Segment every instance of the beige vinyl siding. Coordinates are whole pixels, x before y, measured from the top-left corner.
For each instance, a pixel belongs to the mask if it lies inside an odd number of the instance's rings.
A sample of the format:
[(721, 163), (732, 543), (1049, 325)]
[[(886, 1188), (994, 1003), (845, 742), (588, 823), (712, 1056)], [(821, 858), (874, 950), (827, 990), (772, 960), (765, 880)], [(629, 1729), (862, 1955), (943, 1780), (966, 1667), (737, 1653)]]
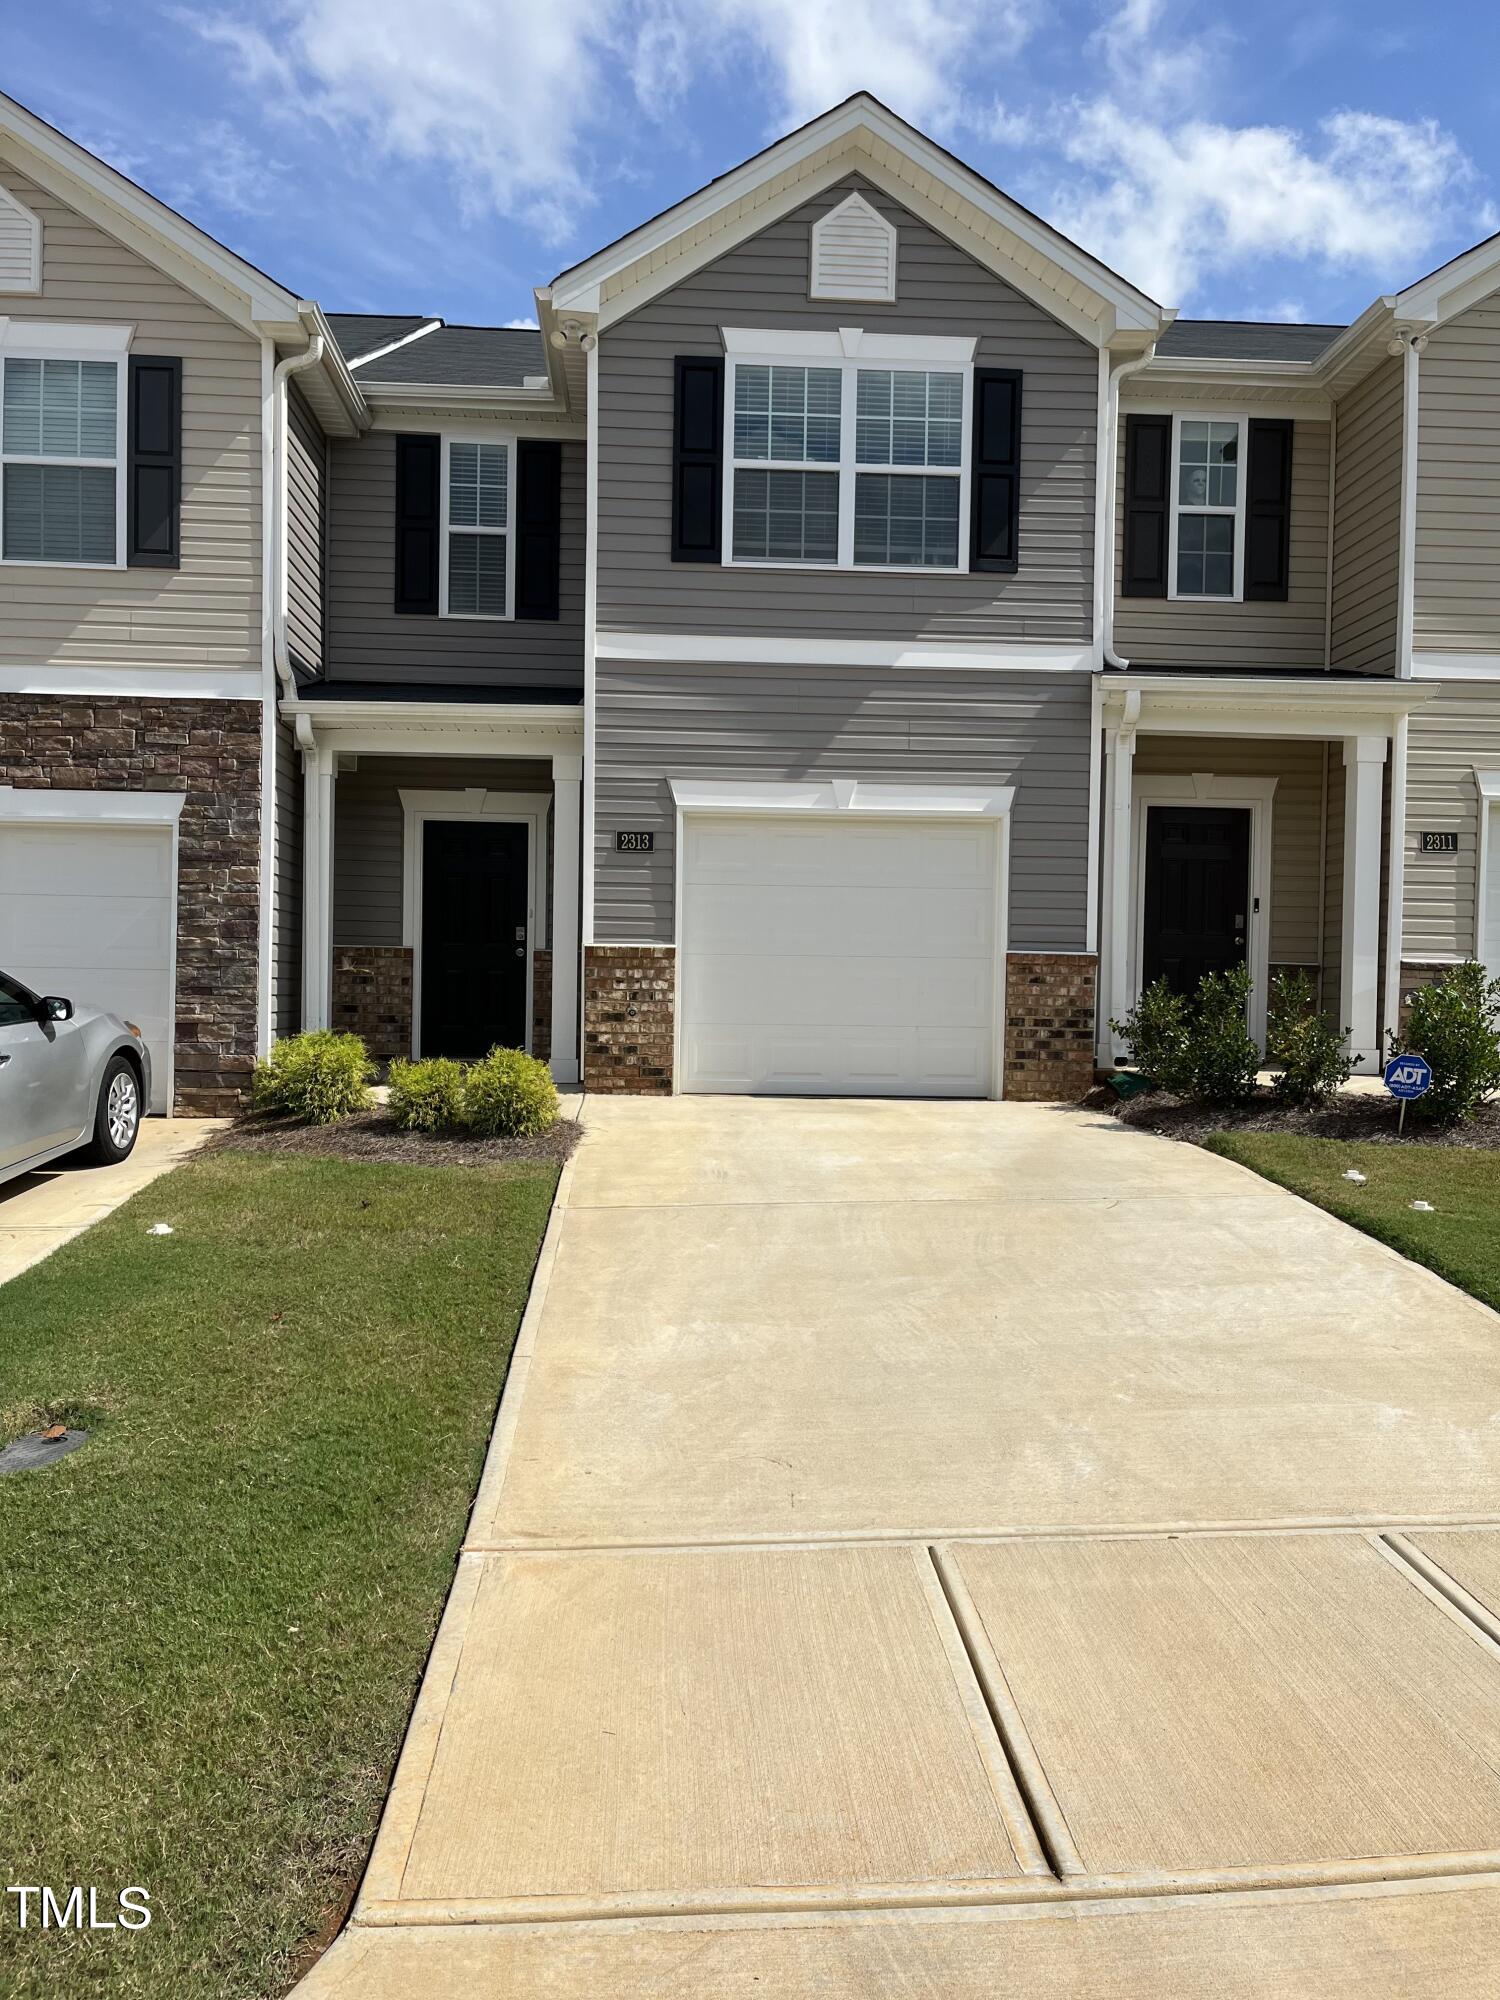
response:
[(1403, 399), (1402, 363), (1398, 356), (1384, 361), (1337, 405), (1331, 665), (1380, 675), (1394, 673), (1398, 622)]
[(301, 1024), (302, 983), (303, 781), (292, 729), (287, 723), (279, 721), (276, 732), (275, 793), (275, 860), (271, 1018), (275, 1035), (286, 1036), (298, 1032)]
[(1137, 739), (1134, 767), (1137, 776), (1209, 774), (1220, 778), (1247, 777), (1278, 779), (1272, 803), (1272, 848), (1269, 958), (1271, 966), (1292, 965), (1316, 969), (1322, 956), (1319, 926), (1323, 773), (1323, 744), (1315, 740), (1181, 737), (1142, 733)]
[(361, 757), (357, 768), (340, 773), (336, 783), (334, 857), (333, 945), (338, 946), (400, 946), (403, 941), (403, 868), (404, 814), (399, 792), (406, 789), (463, 791), (474, 786), (497, 792), (534, 792), (551, 795), (550, 764), (513, 759), (439, 757)]
[[(1091, 634), (1093, 501), (1098, 362), (1093, 348), (879, 191), (852, 178), (810, 201), (607, 330), (599, 344), (599, 622), (601, 629), (797, 637), (1088, 640)], [(842, 324), (905, 334), (979, 335), (976, 363), (1024, 371), (1019, 566), (1016, 575), (890, 575), (670, 562), (674, 356), (722, 354), (721, 328), (833, 330)], [(812, 301), (808, 298), (811, 226), (856, 186), (899, 229), (896, 303)]]
[[(785, 780), (817, 773), (890, 782), (1015, 785), (1018, 791), (1011, 818), (1010, 944), (1013, 949), (1078, 951), (1085, 942), (1089, 789), (1090, 685), (1086, 676), (763, 665), (755, 667), (640, 665), (600, 661), (597, 680), (595, 859), (596, 937), (602, 942), (673, 941), (675, 812), (669, 777)], [(617, 829), (651, 830), (656, 844), (651, 854), (615, 852)]]
[[(396, 434), (375, 431), (355, 441), (333, 443), (330, 453), (328, 557), (328, 677), (383, 682), (413, 680), (576, 689), (582, 688), (586, 453), (582, 442), (562, 444), (560, 617), (557, 621), (456, 619), (394, 612)], [(473, 436), (475, 424), (452, 425)]]
[(1500, 303), (1493, 297), (1434, 331), (1418, 364), (1417, 532), (1414, 605), (1414, 648), (1419, 651), (1500, 653)]
[[(1483, 829), (1476, 770), (1500, 771), (1500, 683), (1475, 681), (1440, 683), (1433, 700), (1413, 712), (1409, 720), (1403, 914), (1403, 958), (1409, 961), (1467, 959), (1480, 947), (1476, 902), (1479, 845)], [(1419, 850), (1422, 831), (1455, 832), (1459, 840), (1457, 853), (1424, 854)]]
[(295, 665), (307, 671), (321, 672), (324, 657), (323, 610), (325, 446), (321, 431), (293, 378), (288, 383), (287, 529), (288, 545), (287, 637)]
[(44, 233), (43, 290), (37, 297), (4, 296), (0, 309), (14, 318), (133, 325), (135, 353), (179, 357), (183, 364), (183, 484), (180, 569), (75, 569), (46, 565), (6, 565), (0, 572), (0, 666), (75, 665), (197, 670), (258, 669), (261, 664), (261, 344), (70, 208), (0, 161), (0, 180), (42, 219)]
[[(1284, 602), (1236, 602), (1132, 598), (1116, 594), (1115, 646), (1136, 668), (1157, 665), (1302, 670), (1321, 669), (1325, 663), (1328, 559), (1329, 423), (1298, 418), (1294, 428), (1288, 600)], [(1125, 414), (1122, 410), (1117, 466), (1115, 560), (1118, 592), (1124, 541)]]

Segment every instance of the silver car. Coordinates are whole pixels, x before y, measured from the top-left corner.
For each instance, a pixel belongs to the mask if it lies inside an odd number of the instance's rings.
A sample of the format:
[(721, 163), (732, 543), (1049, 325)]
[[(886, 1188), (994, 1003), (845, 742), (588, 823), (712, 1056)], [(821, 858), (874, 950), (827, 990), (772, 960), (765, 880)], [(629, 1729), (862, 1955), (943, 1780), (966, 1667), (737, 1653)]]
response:
[(125, 1159), (134, 1147), (144, 1106), (151, 1101), (150, 1056), (137, 1026), (101, 1009), (54, 995), (42, 996), (0, 971), (0, 1182), (83, 1147), (94, 1164), (115, 1164)]

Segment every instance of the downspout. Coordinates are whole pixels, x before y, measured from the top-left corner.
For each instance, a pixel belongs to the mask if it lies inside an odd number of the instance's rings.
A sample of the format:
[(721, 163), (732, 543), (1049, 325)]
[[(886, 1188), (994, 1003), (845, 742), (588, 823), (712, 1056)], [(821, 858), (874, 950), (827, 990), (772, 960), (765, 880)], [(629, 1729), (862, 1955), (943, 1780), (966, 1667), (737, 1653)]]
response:
[(1105, 392), (1104, 527), (1098, 554), (1103, 572), (1103, 613), (1101, 629), (1101, 655), (1104, 666), (1124, 670), (1130, 663), (1117, 655), (1114, 649), (1116, 501), (1118, 474), (1119, 386), (1123, 380), (1145, 368), (1155, 355), (1157, 343), (1153, 340), (1141, 355), (1110, 365)]
[(279, 682), (287, 694), (295, 694), (295, 678), (289, 655), (287, 636), (289, 584), (288, 490), (289, 478), (289, 424), (287, 383), (291, 377), (320, 363), (326, 346), (322, 334), (311, 334), (308, 346), (301, 354), (282, 359), (275, 368), (272, 386), (275, 464), (273, 488), (273, 541), (274, 563), (273, 598), (273, 657)]

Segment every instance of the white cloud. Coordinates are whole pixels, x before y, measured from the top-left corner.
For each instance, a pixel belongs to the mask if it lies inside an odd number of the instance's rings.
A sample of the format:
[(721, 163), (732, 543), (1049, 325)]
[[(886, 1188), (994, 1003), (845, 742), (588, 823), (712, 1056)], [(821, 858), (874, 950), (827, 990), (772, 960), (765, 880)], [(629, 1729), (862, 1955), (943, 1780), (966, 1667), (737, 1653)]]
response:
[(509, 330), (538, 330), (540, 322), (533, 316), (523, 316), (506, 321), (504, 325)]
[(1228, 46), (1227, 32), (1218, 28), (1203, 29), (1187, 25), (1192, 15), (1171, 19), (1168, 0), (1122, 0), (1115, 12), (1106, 17), (1085, 44), (1086, 54), (1103, 65), (1113, 97), (1126, 103), (1150, 105), (1158, 117), (1187, 105), (1205, 90), (1213, 68)]
[(1399, 275), (1411, 268), (1451, 224), (1454, 197), (1471, 183), (1474, 171), (1457, 143), (1432, 120), (1407, 121), (1343, 110), (1323, 120), (1315, 144), (1285, 127), (1239, 127), (1193, 120), (1174, 127), (1143, 124), (1109, 100), (1076, 106), (1065, 128), (1064, 151), (1084, 173), (1060, 186), (1050, 214), (1057, 224), (1166, 303), (1181, 303), (1203, 279), (1259, 259), (1299, 259)]

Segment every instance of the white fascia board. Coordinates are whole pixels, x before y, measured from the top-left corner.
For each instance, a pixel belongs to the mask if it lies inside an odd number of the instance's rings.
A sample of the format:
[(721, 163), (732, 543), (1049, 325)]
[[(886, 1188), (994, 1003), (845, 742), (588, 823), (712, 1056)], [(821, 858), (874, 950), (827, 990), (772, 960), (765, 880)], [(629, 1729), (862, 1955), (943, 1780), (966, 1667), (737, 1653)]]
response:
[(513, 727), (544, 728), (559, 736), (582, 736), (582, 710), (548, 705), (444, 702), (300, 700), (286, 698), (281, 705), (281, 714), (292, 717), (307, 716), (317, 729), (364, 728), (379, 722), (462, 725), (468, 731), (496, 733)]
[(840, 778), (817, 781), (726, 781), (669, 779), (675, 805), (682, 813), (785, 814), (802, 816), (947, 817), (998, 819), (1009, 813), (1015, 797), (1014, 787), (906, 785)]
[(1482, 770), (1476, 769), (1474, 774), (1476, 787), (1482, 799), (1492, 802), (1500, 800), (1500, 770)]
[(362, 395), (371, 408), (397, 406), (482, 413), (515, 412), (566, 412), (566, 407), (549, 384), (541, 387), (514, 387), (360, 381)]
[(1139, 698), (1138, 726), (1142, 731), (1312, 737), (1345, 737), (1355, 734), (1389, 734), (1398, 719), (1429, 701), (1435, 690), (1406, 681), (1372, 678), (1366, 683), (1336, 682), (1321, 674), (1290, 674), (1280, 679), (1270, 675), (1251, 681), (1204, 676), (1178, 677), (1110, 674), (1099, 677), (1102, 707), (1108, 720), (1134, 695)]
[(298, 317), (295, 296), (99, 159), (0, 92), (0, 145), (20, 170), (247, 331)]
[(184, 792), (107, 791), (71, 788), (18, 788), (4, 784), (0, 789), (0, 823), (104, 824), (138, 826), (173, 826), (179, 820), (187, 799)]
[(651, 664), (844, 666), (907, 669), (959, 669), (1073, 673), (1091, 671), (1096, 664), (1089, 644), (1054, 644), (1043, 641), (877, 641), (640, 632), (599, 630), (593, 653), (598, 660)]
[(54, 354), (74, 359), (92, 357), (119, 361), (127, 355), (135, 330), (134, 324), (104, 324), (76, 321), (49, 321), (0, 316), (0, 352), (22, 352), (32, 355)]
[(1464, 310), (1500, 286), (1500, 234), (1487, 239), (1393, 297), (1394, 316), (1403, 321), (1439, 323)]
[(1218, 400), (1172, 398), (1164, 392), (1168, 386), (1153, 379), (1145, 393), (1129, 395), (1131, 381), (1140, 382), (1139, 376), (1121, 384), (1120, 409), (1125, 414), (1179, 415), (1196, 419), (1221, 416), (1240, 419), (1273, 418), (1292, 420), (1325, 420), (1332, 414), (1332, 401), (1325, 395), (1310, 395), (1304, 400), (1246, 400), (1242, 394), (1237, 400), (1232, 391), (1244, 389), (1244, 383), (1213, 383)]
[(854, 327), (831, 329), (759, 329), (743, 326), (726, 326), (720, 329), (726, 354), (735, 359), (797, 357), (814, 359), (888, 361), (910, 364), (920, 362), (953, 365), (972, 364), (979, 336), (903, 335)]

